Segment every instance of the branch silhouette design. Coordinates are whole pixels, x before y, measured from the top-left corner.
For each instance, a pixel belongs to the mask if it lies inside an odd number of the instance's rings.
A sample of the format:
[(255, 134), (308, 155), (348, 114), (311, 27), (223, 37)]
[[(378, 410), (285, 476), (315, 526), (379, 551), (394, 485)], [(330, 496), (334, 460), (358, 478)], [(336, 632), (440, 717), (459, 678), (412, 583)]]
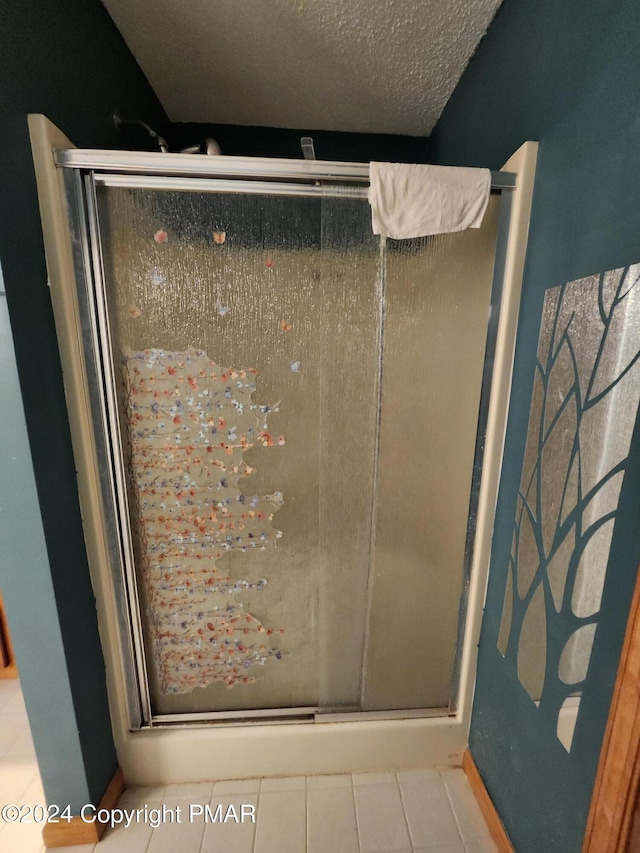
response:
[[(630, 344), (628, 333), (632, 319), (640, 317), (640, 268), (634, 265), (576, 281), (546, 291), (524, 461), (515, 514), (503, 622), (511, 615), (504, 656), (554, 729), (563, 700), (583, 686), (590, 652), (589, 644), (581, 646), (582, 659), (560, 675), (560, 658), (585, 636), (582, 626), (598, 624), (599, 600), (640, 393), (640, 340)], [(539, 615), (542, 595), (545, 620)], [(538, 637), (533, 649), (531, 636)]]

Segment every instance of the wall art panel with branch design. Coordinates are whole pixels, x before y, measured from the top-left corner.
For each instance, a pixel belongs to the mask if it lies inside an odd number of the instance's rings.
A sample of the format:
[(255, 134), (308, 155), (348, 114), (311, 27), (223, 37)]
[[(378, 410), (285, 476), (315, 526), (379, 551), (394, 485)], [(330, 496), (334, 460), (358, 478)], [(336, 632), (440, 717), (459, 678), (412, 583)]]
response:
[(547, 291), (544, 302), (526, 444), (515, 515), (498, 649), (515, 668), (522, 686), (554, 728), (566, 749), (570, 752), (573, 729), (562, 725), (563, 714), (572, 709), (575, 727), (583, 683), (587, 677), (623, 477), (640, 399), (640, 264), (574, 281)]

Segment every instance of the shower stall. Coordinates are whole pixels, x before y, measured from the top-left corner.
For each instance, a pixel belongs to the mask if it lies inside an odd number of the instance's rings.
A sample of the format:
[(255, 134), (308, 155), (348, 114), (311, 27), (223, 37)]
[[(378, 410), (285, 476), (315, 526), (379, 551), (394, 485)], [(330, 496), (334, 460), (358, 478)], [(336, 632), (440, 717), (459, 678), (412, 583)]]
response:
[(67, 209), (73, 281), (66, 281), (67, 314), (73, 311), (85, 399), (85, 444), (95, 486), (91, 510), (83, 509), (88, 542), (103, 543), (97, 572), (115, 673), (123, 731), (199, 732), (280, 723), (368, 723), (457, 718), (469, 619), (468, 602), (509, 233), (515, 174), (493, 173), (489, 205), (481, 229), (398, 242), (372, 234), (367, 164), (77, 150), (57, 145), (54, 173)]

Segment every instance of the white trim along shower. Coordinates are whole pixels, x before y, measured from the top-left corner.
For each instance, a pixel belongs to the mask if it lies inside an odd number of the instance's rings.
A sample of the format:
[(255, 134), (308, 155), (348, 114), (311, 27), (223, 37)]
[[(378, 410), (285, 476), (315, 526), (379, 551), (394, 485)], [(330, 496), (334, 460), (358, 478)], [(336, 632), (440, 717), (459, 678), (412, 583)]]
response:
[(37, 179), (50, 283), (62, 361), (87, 548), (106, 663), (113, 726), (120, 762), (129, 783), (146, 784), (271, 775), (308, 774), (460, 763), (467, 739), (475, 674), (475, 659), (487, 576), (491, 535), (507, 414), (516, 327), (537, 150), (536, 143), (526, 143), (492, 179), (492, 190), (501, 193), (491, 306), (480, 401), (479, 434), (475, 455), (453, 690), (446, 708), (377, 710), (325, 709), (309, 705), (282, 708), (164, 712), (155, 707), (151, 696), (132, 545), (125, 524), (127, 487), (123, 468), (113, 367), (108, 358), (109, 314), (102, 285), (101, 236), (98, 225), (96, 189), (102, 187), (183, 192), (225, 192), (302, 197), (366, 197), (369, 164), (78, 150), (44, 116), (30, 116), (29, 122)]

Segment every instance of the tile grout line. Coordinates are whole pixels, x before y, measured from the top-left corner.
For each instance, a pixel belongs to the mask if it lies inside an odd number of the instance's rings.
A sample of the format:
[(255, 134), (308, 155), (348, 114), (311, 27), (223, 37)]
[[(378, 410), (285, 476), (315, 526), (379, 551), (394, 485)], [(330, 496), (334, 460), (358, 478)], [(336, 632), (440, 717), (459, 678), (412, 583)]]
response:
[(305, 841), (305, 845), (306, 853), (309, 853), (310, 843), (310, 831), (309, 808), (309, 799), (308, 794), (309, 776), (305, 776), (305, 816), (306, 824)]
[[(206, 823), (205, 823), (203, 832), (200, 844), (198, 849), (198, 853), (204, 853), (204, 842), (206, 831)], [(212, 793), (210, 798), (209, 799), (209, 804), (211, 804), (211, 799), (213, 795), (214, 784), (213, 786), (212, 784)]]
[(251, 847), (251, 853), (256, 853), (257, 846), (258, 832), (258, 828), (260, 816), (260, 809), (262, 790), (262, 779), (259, 780), (258, 787), (256, 809), (256, 824)]
[[(207, 825), (205, 821), (203, 833), (199, 848), (199, 853), (204, 853), (204, 845), (206, 833)], [(208, 800), (207, 804), (211, 808), (213, 804), (212, 802), (215, 790), (215, 781), (211, 785), (211, 793)]]
[(398, 777), (398, 771), (394, 769), (394, 777), (399, 791), (402, 808), (408, 835), (410, 843), (410, 847), (413, 849), (415, 845), (409, 822), (408, 815), (406, 809), (405, 801), (402, 788), (400, 781)]
[[(261, 782), (258, 782), (258, 792), (246, 792), (251, 796), (255, 796), (256, 801), (255, 804), (255, 822), (253, 835), (248, 853), (253, 853), (256, 847), (259, 817), (260, 794)], [(214, 785), (214, 796), (215, 794), (215, 783)], [(206, 851), (202, 852), (206, 853)]]
[(21, 712), (8, 712), (4, 713), (0, 710), (0, 722), (3, 722), (5, 717), (10, 716), (19, 716), (23, 718), (23, 727), (8, 744), (7, 748), (0, 753), (0, 758), (7, 757), (11, 748), (26, 729), (30, 732), (28, 721)]
[[(304, 804), (305, 836), (305, 853), (308, 853), (309, 832), (308, 809), (307, 783), (308, 777), (305, 777), (305, 785), (304, 789), (291, 789), (291, 791), (281, 790), (274, 791), (271, 793), (288, 793), (297, 790), (303, 790), (305, 798)], [(257, 798), (257, 811), (255, 827), (252, 846), (252, 853), (257, 853), (258, 828), (260, 817), (260, 803), (262, 795), (262, 780), (261, 778)], [(201, 849), (200, 853), (205, 853)]]
[(443, 786), (452, 812), (462, 845), (466, 853), (469, 853), (467, 844), (463, 835), (462, 829), (454, 803), (444, 778), (441, 770), (438, 770), (438, 774), (441, 780)]
[[(19, 758), (27, 758), (33, 761), (35, 769), (22, 788), (17, 788), (17, 793), (11, 793), (11, 798), (19, 804), (35, 780), (39, 780), (41, 785), (41, 775), (35, 750), (30, 753), (18, 753), (13, 755), (9, 752), (26, 730), (32, 740), (30, 725), (19, 680), (12, 683), (11, 690), (7, 687), (0, 692), (7, 694), (0, 708), (0, 722), (9, 717), (19, 717), (23, 724), (20, 730), (9, 743), (0, 756), (0, 760)], [(21, 707), (10, 710), (6, 710), (9, 704), (16, 695), (20, 696), (22, 700)], [(0, 834), (8, 824), (3, 822), (0, 826)], [(41, 844), (39, 853), (46, 849)]]
[(21, 689), (18, 687), (9, 691), (7, 689), (0, 691), (0, 696), (2, 693), (6, 693), (4, 700), (0, 706), (0, 714), (11, 713), (15, 713), (10, 711), (5, 710), (6, 706), (10, 703), (15, 694), (19, 692), (21, 693)]
[(36, 761), (36, 769), (24, 787), (19, 789), (19, 793), (12, 795), (15, 799), (16, 803), (21, 800), (28, 789), (36, 778), (40, 776), (39, 768)]
[(353, 779), (353, 774), (349, 774), (350, 776), (350, 786), (355, 819), (356, 827), (356, 833), (358, 846), (358, 850), (362, 853), (361, 842), (360, 829), (360, 825), (357, 808), (355, 796), (355, 787)]
[[(144, 848), (144, 851), (141, 851), (141, 853), (148, 853), (149, 848), (151, 844), (155, 830), (152, 829), (147, 842)], [(95, 853), (95, 847), (94, 845), (94, 849), (93, 853)]]
[(354, 810), (356, 818), (356, 828), (358, 840), (358, 846), (360, 853), (363, 853), (362, 846), (361, 842), (362, 840), (360, 829), (361, 823), (357, 807), (357, 801), (356, 803), (355, 793), (356, 785), (354, 779), (354, 775), (355, 774), (351, 773), (351, 786), (352, 796), (354, 804)]

